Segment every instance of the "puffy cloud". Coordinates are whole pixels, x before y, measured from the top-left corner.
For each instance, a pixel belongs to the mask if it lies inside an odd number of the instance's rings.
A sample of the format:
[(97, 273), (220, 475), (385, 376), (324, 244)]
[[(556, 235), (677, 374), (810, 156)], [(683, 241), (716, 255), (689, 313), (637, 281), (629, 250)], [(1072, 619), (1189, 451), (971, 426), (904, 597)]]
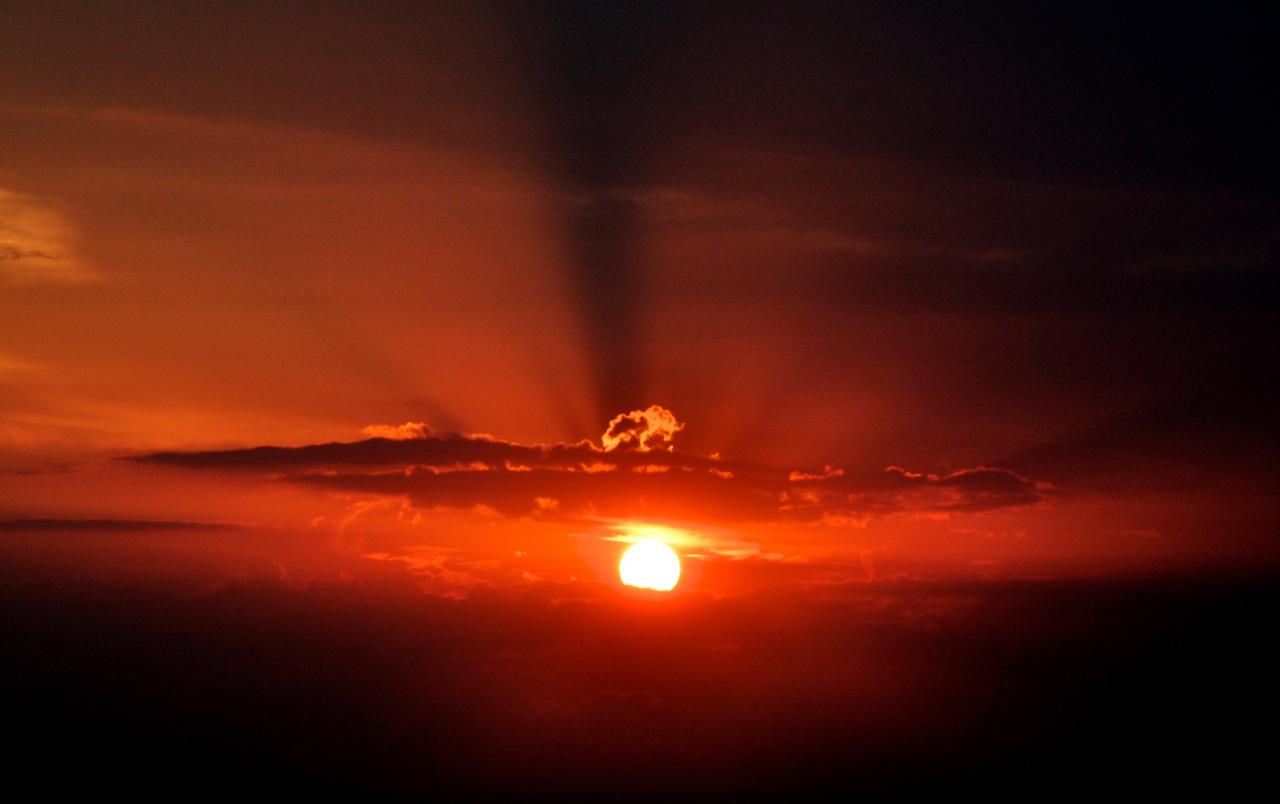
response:
[(602, 445), (606, 451), (633, 449), (644, 451), (658, 449), (673, 450), (673, 436), (685, 427), (684, 423), (678, 421), (671, 411), (659, 405), (652, 405), (643, 410), (636, 410), (613, 417), (601, 438)]
[(431, 428), (422, 422), (407, 422), (400, 425), (374, 424), (361, 428), (361, 434), (373, 438), (379, 438), (391, 440), (425, 439), (432, 434)]

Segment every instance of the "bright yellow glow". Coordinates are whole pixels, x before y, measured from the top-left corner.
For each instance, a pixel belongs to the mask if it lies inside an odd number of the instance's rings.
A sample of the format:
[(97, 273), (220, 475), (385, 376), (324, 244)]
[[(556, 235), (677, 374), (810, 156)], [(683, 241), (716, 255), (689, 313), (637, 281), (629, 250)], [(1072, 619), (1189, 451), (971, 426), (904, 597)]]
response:
[(619, 572), (622, 583), (629, 586), (660, 591), (669, 591), (675, 587), (681, 574), (681, 565), (677, 555), (668, 545), (656, 540), (642, 540), (633, 545), (624, 552), (619, 564)]

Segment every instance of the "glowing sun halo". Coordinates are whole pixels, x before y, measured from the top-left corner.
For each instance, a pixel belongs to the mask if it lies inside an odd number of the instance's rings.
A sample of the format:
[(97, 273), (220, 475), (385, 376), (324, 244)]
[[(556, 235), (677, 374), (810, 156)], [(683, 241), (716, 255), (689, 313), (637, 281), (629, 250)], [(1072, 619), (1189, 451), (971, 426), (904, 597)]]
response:
[(675, 551), (662, 542), (654, 540), (644, 540), (634, 544), (625, 551), (619, 563), (619, 572), (622, 583), (629, 586), (660, 591), (669, 591), (675, 587), (681, 574), (681, 564)]

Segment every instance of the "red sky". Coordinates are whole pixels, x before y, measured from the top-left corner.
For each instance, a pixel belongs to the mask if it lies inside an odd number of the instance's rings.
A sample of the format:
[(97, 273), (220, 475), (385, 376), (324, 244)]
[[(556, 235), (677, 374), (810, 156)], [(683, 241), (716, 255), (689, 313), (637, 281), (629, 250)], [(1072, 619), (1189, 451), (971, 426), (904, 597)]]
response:
[[(658, 4), (607, 12), (577, 3), (240, 5), (35, 3), (0, 9), (0, 533), (12, 577), (143, 594), (160, 587), (188, 600), (271, 584), (265, 617), (365, 588), (374, 609), (410, 590), (411, 605), (510, 606), (481, 616), (486, 650), (506, 650), (492, 622), (557, 619), (579, 602), (613, 623), (635, 615), (615, 576), (627, 541), (655, 533), (682, 553), (685, 572), (676, 595), (694, 626), (652, 632), (665, 651), (757, 648), (778, 679), (795, 668), (765, 631), (724, 638), (725, 622), (756, 621), (776, 594), (816, 641), (829, 602), (861, 629), (863, 604), (900, 623), (952, 629), (1015, 585), (1269, 571), (1279, 562), (1273, 283), (1280, 227), (1269, 45), (1249, 14), (1080, 14), (1010, 6), (996, 11)], [(610, 686), (595, 675), (609, 651), (575, 665), (554, 639), (513, 675), (539, 706), (566, 706), (558, 738), (572, 744), (599, 724), (572, 705), (652, 709), (703, 688), (656, 689), (645, 674)], [(866, 686), (843, 688), (848, 707), (928, 682), (905, 641), (880, 657)], [(797, 672), (816, 689), (849, 658), (837, 649)], [(783, 728), (789, 715), (760, 710), (739, 720)], [(476, 706), (500, 721), (503, 704), (482, 686)], [(576, 620), (551, 627), (571, 642), (594, 632)], [(773, 689), (764, 677), (735, 679), (732, 690)], [(815, 741), (844, 725), (794, 725)], [(563, 689), (545, 681), (570, 667), (583, 675)], [(453, 628), (434, 608), (422, 628)]]
[[(1007, 37), (1044, 21), (1017, 18), (970, 32), (1002, 47), (984, 54), (918, 20), (875, 17), (879, 37), (836, 26), (867, 46), (857, 59), (807, 16), (775, 21), (813, 45), (793, 48), (763, 17), (642, 14), (593, 37), (537, 10), (490, 16), (461, 7), (412, 16), (369, 10), (307, 14), (64, 8), (5, 12), (15, 45), (0, 56), (0, 210), (4, 218), (0, 342), (0, 483), (4, 516), (208, 519), (290, 527), (345, 520), (351, 491), (274, 480), (253, 491), (253, 472), (153, 473), (118, 460), (151, 452), (354, 441), (367, 426), (422, 421), (435, 432), (481, 433), (528, 446), (596, 440), (611, 416), (660, 404), (684, 422), (676, 451), (810, 474), (829, 466), (860, 478), (890, 468), (943, 477), (981, 466), (1010, 471), (1037, 491), (974, 511), (853, 509), (799, 526), (771, 515), (700, 513), (695, 489), (658, 492), (682, 499), (671, 513), (653, 499), (646, 511), (733, 533), (788, 561), (839, 556), (859, 573), (867, 552), (895, 561), (1040, 573), (1272, 559), (1274, 439), (1268, 437), (1267, 309), (1258, 294), (1276, 231), (1268, 172), (1242, 177), (1219, 132), (1193, 121), (1133, 159), (1127, 139), (1157, 128), (1158, 114), (1120, 105), (1132, 88), (1094, 84), (1127, 62), (1122, 54), (1068, 82), (1077, 54), (1038, 77), (1007, 65), (1028, 47)], [(1049, 126), (1040, 91), (1064, 108), (1118, 106), (1126, 124), (1096, 130), (1070, 116), (1063, 132)], [(411, 501), (415, 544), (443, 541), (459, 513)], [(529, 495), (501, 516), (517, 541), (535, 506)], [(1192, 66), (1154, 43), (1143, 56), (1172, 75)], [(905, 28), (924, 55), (909, 61), (889, 45)], [(1002, 98), (1018, 110), (978, 129)], [(975, 85), (945, 78), (952, 69), (990, 79)], [(1032, 142), (1014, 135), (1039, 120), (1046, 127)], [(917, 104), (937, 96), (935, 118), (921, 119)]]

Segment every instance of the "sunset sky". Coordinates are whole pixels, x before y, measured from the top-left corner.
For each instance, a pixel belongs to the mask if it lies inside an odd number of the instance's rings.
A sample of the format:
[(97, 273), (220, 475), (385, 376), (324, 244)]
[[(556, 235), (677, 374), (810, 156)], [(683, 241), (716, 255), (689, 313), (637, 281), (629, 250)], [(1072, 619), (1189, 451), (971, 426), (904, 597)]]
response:
[[(628, 723), (678, 757), (669, 782), (688, 790), (792, 787), (797, 780), (894, 788), (828, 744), (908, 770), (930, 756), (941, 788), (1005, 750), (956, 758), (936, 724), (998, 723), (987, 748), (1056, 732), (1074, 700), (1100, 730), (1128, 682), (1072, 688), (1050, 668), (1069, 654), (1084, 678), (1138, 678), (1185, 643), (1227, 651), (1218, 618), (1260, 617), (1280, 560), (1274, 274), (1280, 241), (1277, 85), (1269, 26), (1245, 10), (1098, 7), (657, 3), (39, 3), (0, 5), (0, 558), (9, 606), (2, 643), (27, 661), (17, 680), (105, 712), (165, 710), (167, 727), (212, 746), (240, 773), (383, 793), (422, 789), (413, 761), (427, 762), (446, 788), (652, 790), (649, 753), (585, 760), (582, 745), (632, 746)], [(617, 575), (622, 551), (647, 538), (671, 545), (683, 569), (672, 593), (630, 590)], [(296, 740), (308, 703), (344, 690), (315, 721), (370, 737), (353, 753)], [(172, 708), (216, 689), (247, 711), (269, 700), (269, 727), (247, 748), (240, 716)], [(138, 633), (112, 662), (36, 684), (50, 666), (83, 662), (81, 636)], [(383, 718), (406, 679), (373, 656), (424, 662), (442, 673), (414, 705)], [(50, 721), (120, 737), (109, 713), (89, 729), (72, 703)], [(415, 761), (402, 749), (431, 721), (446, 724)], [(314, 652), (319, 643), (362, 657), (357, 668)], [(227, 664), (214, 683), (184, 655)], [(693, 678), (675, 679), (670, 662), (697, 655)], [(1060, 626), (1080, 651), (1039, 641)], [(269, 681), (249, 657), (278, 651)], [(178, 662), (154, 689), (146, 666)], [(1194, 637), (1168, 626), (1201, 612)], [(1008, 700), (987, 682), (1017, 676)], [(1125, 654), (1133, 633), (1158, 642)], [(297, 701), (273, 692), (295, 677)]]

